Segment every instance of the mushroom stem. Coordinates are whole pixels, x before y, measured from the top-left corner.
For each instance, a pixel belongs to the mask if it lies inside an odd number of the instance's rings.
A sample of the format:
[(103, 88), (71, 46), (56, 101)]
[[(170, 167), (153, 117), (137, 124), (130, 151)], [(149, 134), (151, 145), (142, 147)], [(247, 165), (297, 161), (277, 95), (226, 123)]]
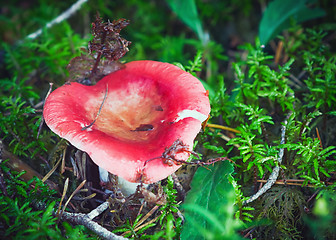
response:
[[(118, 177), (118, 186), (121, 191), (125, 197), (127, 197), (136, 192), (138, 186), (142, 184), (140, 183), (138, 183), (130, 182), (119, 176)], [(143, 184), (141, 185), (146, 187), (149, 184)]]
[[(118, 177), (118, 186), (123, 195), (126, 197), (130, 196), (130, 195), (135, 193), (137, 188), (141, 183), (138, 183), (130, 182), (126, 180), (121, 177)], [(109, 176), (108, 178), (109, 172), (104, 169), (100, 167), (99, 168), (100, 180), (105, 183), (109, 182)], [(149, 184), (141, 184), (146, 187)]]

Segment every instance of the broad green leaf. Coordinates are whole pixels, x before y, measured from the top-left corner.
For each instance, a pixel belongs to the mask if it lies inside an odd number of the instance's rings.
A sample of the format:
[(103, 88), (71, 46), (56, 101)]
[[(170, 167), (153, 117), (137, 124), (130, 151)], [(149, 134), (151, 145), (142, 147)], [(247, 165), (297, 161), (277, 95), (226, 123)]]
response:
[(184, 209), (185, 221), (181, 235), (181, 240), (222, 239), (240, 239), (236, 232), (235, 232), (239, 226), (239, 222), (234, 219), (234, 207), (235, 195), (234, 188), (229, 180), (230, 175), (233, 171), (233, 168), (230, 162), (227, 161), (218, 163), (213, 166), (207, 166), (207, 168), (200, 167), (195, 174), (191, 185), (191, 189), (188, 194), (182, 207)]
[(194, 31), (202, 42), (204, 44), (206, 43), (207, 39), (206, 35), (204, 32), (201, 22), (200, 18), (199, 18), (195, 2), (195, 0), (166, 0), (169, 5), (175, 14), (189, 27)]
[(316, 0), (295, 0), (297, 1), (289, 0), (275, 0), (270, 3), (264, 13), (261, 21), (259, 27), (259, 36), (261, 44), (266, 44), (273, 38), (283, 30), (289, 28), (292, 19), (298, 23), (306, 21), (312, 19), (324, 16), (325, 15), (325, 11), (319, 8), (308, 8), (307, 5), (316, 2)]

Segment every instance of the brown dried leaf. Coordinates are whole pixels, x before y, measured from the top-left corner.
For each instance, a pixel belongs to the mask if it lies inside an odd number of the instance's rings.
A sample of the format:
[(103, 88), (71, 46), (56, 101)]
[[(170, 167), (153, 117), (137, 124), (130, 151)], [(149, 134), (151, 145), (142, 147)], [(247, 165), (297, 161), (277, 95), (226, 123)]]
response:
[(92, 75), (92, 68), (97, 60), (90, 55), (83, 55), (76, 57), (71, 60), (67, 67), (69, 74), (68, 82), (78, 82), (85, 85), (91, 85), (96, 82), (103, 78), (103, 77), (124, 67), (120, 62), (116, 61), (104, 60), (100, 60), (99, 64), (98, 64), (96, 72)]
[(119, 59), (125, 55), (129, 51), (128, 48), (131, 42), (128, 41), (120, 36), (120, 31), (128, 25), (129, 25), (129, 21), (125, 19), (114, 20), (112, 23), (109, 21), (105, 23), (101, 19), (98, 14), (94, 23), (92, 23), (93, 36), (94, 36), (93, 40), (89, 42), (89, 50), (91, 54), (95, 52), (111, 61), (115, 61)]
[(69, 72), (69, 77), (68, 82), (78, 82), (87, 85), (91, 85), (90, 77), (92, 68), (94, 65), (96, 61), (91, 55), (87, 55), (81, 54), (81, 56), (76, 57), (71, 60), (67, 67), (67, 69)]
[(68, 65), (69, 77), (67, 82), (78, 82), (87, 85), (92, 85), (101, 79), (105, 76), (124, 67), (118, 60), (128, 52), (128, 47), (131, 42), (128, 41), (120, 36), (120, 31), (128, 25), (130, 21), (123, 19), (116, 20), (111, 23), (110, 21), (104, 23), (97, 13), (96, 19), (92, 24), (92, 29), (93, 39), (89, 43), (89, 52), (85, 51), (79, 56), (72, 59)]

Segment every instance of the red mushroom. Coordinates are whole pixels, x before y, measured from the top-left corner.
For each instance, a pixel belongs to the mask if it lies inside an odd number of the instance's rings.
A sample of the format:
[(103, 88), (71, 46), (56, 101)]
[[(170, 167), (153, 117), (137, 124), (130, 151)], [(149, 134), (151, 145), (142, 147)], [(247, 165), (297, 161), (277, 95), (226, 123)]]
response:
[[(43, 113), (46, 123), (53, 132), (66, 139), (73, 145), (88, 154), (96, 164), (111, 173), (119, 176), (131, 182), (137, 182), (152, 183), (163, 179), (177, 170), (181, 166), (176, 164), (168, 164), (160, 157), (166, 148), (170, 146), (178, 139), (192, 149), (194, 139), (200, 130), (202, 122), (207, 119), (210, 109), (208, 96), (200, 81), (190, 74), (171, 64), (152, 61), (135, 61), (126, 64), (124, 68), (110, 74), (103, 78), (95, 86), (87, 86), (77, 83), (71, 83), (60, 87), (51, 93), (46, 100)], [(187, 160), (189, 153), (184, 152), (177, 155), (179, 160)]]

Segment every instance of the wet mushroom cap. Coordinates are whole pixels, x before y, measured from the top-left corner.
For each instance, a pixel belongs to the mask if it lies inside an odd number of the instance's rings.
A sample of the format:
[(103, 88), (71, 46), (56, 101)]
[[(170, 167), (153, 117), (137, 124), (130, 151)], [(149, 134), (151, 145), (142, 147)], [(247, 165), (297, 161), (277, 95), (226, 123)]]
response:
[[(77, 83), (73, 83), (60, 87), (51, 93), (46, 100), (43, 113), (46, 123), (53, 132), (66, 139), (77, 148), (88, 153), (95, 163), (106, 170), (131, 182), (139, 182), (141, 177), (144, 183), (152, 183), (165, 178), (177, 170), (181, 166), (174, 164), (170, 167), (160, 157), (167, 147), (171, 146), (178, 138), (192, 149), (194, 139), (200, 130), (202, 121), (206, 120), (210, 110), (210, 106), (208, 96), (200, 81), (190, 74), (171, 64), (152, 61), (135, 61), (125, 64), (125, 68), (110, 74), (102, 79), (94, 86), (87, 86)], [(178, 153), (178, 159), (187, 160), (189, 153)], [(144, 168), (147, 159), (158, 158), (148, 162)], [(90, 127), (86, 128), (95, 120), (94, 124)], [(100, 107), (101, 111), (97, 117)]]

